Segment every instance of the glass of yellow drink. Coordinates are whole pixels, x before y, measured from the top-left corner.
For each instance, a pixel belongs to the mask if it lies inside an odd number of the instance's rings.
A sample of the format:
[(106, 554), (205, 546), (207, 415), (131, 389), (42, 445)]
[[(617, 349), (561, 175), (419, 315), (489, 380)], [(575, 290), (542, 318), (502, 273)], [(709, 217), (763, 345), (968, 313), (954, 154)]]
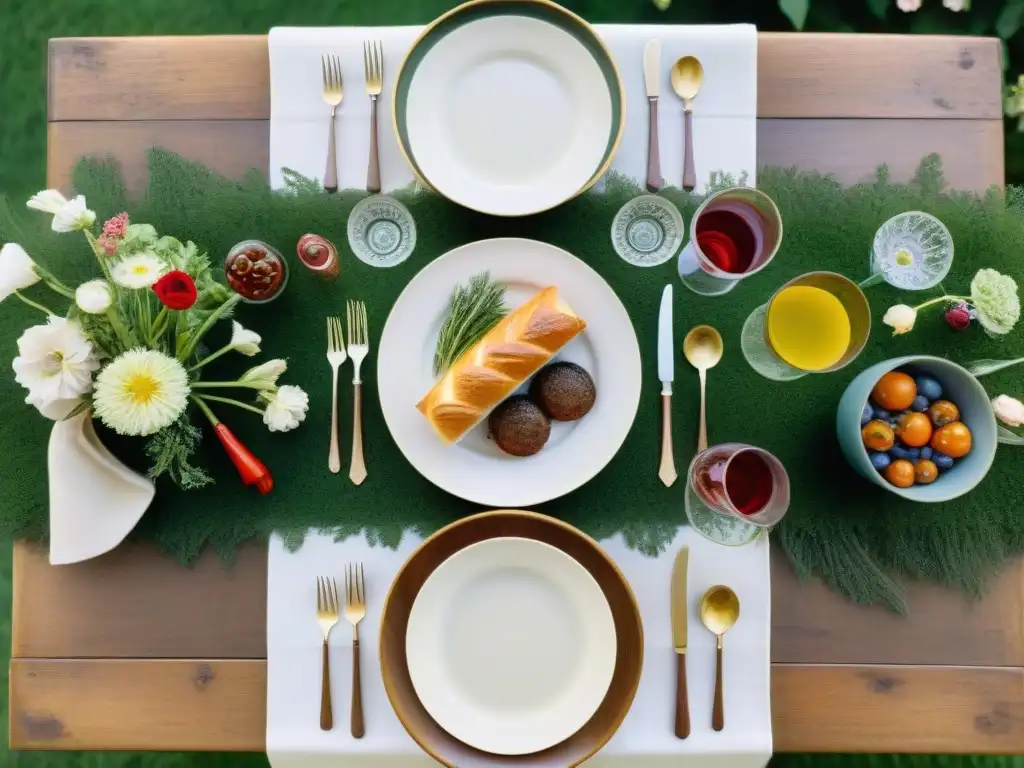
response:
[(848, 278), (833, 272), (813, 272), (795, 278), (781, 287), (767, 304), (757, 308), (748, 318), (743, 328), (741, 345), (748, 363), (759, 373), (771, 379), (782, 381), (799, 378), (809, 373), (825, 373), (840, 369), (851, 362), (862, 350), (870, 334), (870, 308), (862, 289)]

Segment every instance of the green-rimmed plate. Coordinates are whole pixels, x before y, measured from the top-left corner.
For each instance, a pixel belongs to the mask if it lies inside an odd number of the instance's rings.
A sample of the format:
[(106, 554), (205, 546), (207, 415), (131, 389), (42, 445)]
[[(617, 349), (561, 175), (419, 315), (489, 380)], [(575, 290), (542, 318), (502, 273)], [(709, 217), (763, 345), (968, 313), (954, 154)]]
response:
[(522, 216), (550, 209), (589, 188), (609, 166), (623, 129), (623, 91), (617, 70), (608, 50), (585, 21), (548, 0), (474, 0), (442, 16), (424, 30), (401, 65), (395, 80), (393, 106), (394, 126), (402, 151), (418, 176), (438, 193), (469, 208), (494, 215)]

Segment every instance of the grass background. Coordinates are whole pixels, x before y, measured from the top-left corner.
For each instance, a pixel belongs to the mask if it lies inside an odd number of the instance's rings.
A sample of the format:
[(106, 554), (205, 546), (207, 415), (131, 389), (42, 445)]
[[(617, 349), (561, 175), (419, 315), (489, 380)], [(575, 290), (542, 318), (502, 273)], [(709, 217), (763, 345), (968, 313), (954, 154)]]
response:
[[(0, 0), (0, 189), (16, 201), (43, 187), (45, 176), (45, 117), (46, 40), (58, 36), (249, 33), (264, 33), (273, 25), (300, 25), (406, 23), (424, 23), (457, 3), (453, 0), (291, 0), (111, 0)], [(8, 739), (7, 658), (0, 665), (0, 765), (30, 768), (253, 768), (267, 766), (264, 755), (173, 753), (98, 753), (10, 752)], [(763, 29), (789, 30), (790, 26), (774, 3), (719, 0), (713, 3), (676, 0), (667, 13), (658, 12), (647, 0), (563, 0), (564, 4), (593, 22), (753, 22)], [(1024, 757), (973, 757), (870, 755), (780, 755), (772, 759), (772, 768), (890, 768), (1024, 768)], [(11, 552), (9, 542), (0, 542), (0, 653), (10, 655)], [(1007, 158), (1010, 180), (1016, 180), (1021, 141), (1011, 134)]]

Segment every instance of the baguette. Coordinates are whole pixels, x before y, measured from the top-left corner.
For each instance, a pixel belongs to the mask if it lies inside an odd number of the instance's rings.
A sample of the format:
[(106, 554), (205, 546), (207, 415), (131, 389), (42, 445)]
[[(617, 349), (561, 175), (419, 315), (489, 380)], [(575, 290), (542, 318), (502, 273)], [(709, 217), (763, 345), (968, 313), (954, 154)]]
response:
[(524, 304), (504, 317), (497, 325), (459, 358), (417, 405), (418, 410), (427, 418), (442, 441), (448, 444), (455, 443), (488, 415), (491, 411), (586, 327), (586, 323), (561, 301), (556, 287), (546, 287)]

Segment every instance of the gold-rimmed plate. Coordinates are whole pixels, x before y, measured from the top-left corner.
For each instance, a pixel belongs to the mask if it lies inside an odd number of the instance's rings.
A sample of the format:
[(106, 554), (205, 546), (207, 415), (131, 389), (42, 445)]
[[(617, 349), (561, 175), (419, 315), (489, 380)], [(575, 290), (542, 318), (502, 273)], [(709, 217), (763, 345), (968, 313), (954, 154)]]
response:
[(623, 89), (613, 58), (589, 25), (576, 15), (547, 0), (472, 0), (439, 18), (424, 30), (399, 68), (394, 85), (393, 120), (400, 147), (417, 175), (437, 192), (462, 205), (491, 215), (525, 216), (552, 208), (590, 187), (608, 167), (623, 132)]

